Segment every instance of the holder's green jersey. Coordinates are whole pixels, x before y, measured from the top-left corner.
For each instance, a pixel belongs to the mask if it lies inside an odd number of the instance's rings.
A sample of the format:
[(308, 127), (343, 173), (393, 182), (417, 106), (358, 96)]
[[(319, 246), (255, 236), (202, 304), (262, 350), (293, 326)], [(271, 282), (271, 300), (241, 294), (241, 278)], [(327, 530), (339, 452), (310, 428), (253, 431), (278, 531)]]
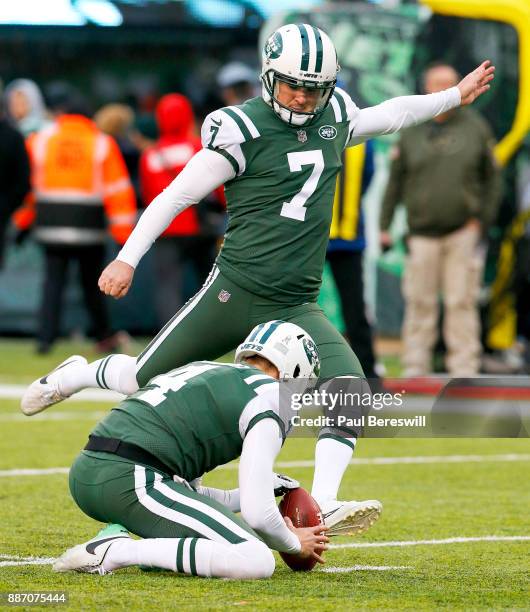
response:
[(190, 481), (215, 468), (240, 456), (245, 435), (262, 418), (274, 418), (279, 424), (283, 436), (287, 431), (289, 424), (279, 417), (279, 383), (261, 371), (247, 366), (223, 364), (212, 362), (195, 362), (154, 378), (143, 388), (119, 404), (91, 431), (94, 435), (116, 438), (136, 445), (151, 453), (181, 477)]
[(253, 293), (285, 303), (315, 301), (319, 292), (329, 233), (337, 174), (341, 167), (341, 154), (351, 137), (359, 110), (344, 91), (336, 89), (330, 103), (324, 112), (308, 126), (291, 126), (282, 121), (261, 97), (251, 99), (240, 106), (227, 107), (211, 113), (202, 126), (203, 146), (218, 152), (229, 159), (237, 175), (225, 185), (229, 220), (224, 243), (218, 258), (219, 269), (232, 281)]

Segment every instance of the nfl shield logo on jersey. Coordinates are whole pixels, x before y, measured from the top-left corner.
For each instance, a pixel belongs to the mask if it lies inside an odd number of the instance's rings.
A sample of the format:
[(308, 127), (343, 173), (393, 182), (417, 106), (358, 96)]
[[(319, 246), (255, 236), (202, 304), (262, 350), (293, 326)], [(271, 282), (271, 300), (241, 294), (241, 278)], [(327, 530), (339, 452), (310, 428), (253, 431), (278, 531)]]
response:
[(307, 141), (307, 134), (305, 130), (298, 130), (297, 133), (297, 137), (299, 142), (304, 143)]
[(218, 295), (218, 298), (221, 303), (225, 303), (230, 299), (231, 295), (229, 292), (223, 289), (223, 291), (222, 289)]

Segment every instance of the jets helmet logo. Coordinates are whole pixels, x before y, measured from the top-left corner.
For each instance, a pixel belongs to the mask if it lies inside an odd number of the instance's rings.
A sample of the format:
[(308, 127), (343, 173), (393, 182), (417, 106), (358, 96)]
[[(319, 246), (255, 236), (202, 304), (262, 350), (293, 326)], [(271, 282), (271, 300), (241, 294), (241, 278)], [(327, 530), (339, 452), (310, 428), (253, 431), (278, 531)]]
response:
[(315, 374), (318, 378), (320, 371), (320, 361), (318, 356), (318, 352), (316, 346), (313, 341), (308, 338), (303, 338), (303, 341), (302, 341), (305, 352), (309, 362), (313, 368)]
[(264, 49), (265, 55), (267, 59), (275, 59), (279, 58), (283, 50), (283, 42), (281, 34), (279, 32), (275, 32), (267, 41)]

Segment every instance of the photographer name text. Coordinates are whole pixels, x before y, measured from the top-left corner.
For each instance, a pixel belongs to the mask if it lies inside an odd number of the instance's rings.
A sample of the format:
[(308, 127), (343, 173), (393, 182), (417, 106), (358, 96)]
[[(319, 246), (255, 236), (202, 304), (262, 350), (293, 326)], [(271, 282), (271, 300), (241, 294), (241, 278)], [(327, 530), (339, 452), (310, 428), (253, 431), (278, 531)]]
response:
[(353, 418), (342, 415), (332, 416), (321, 415), (314, 417), (304, 417), (299, 414), (292, 417), (291, 421), (292, 427), (338, 427), (336, 426), (349, 427), (388, 428), (388, 427), (399, 428), (407, 427), (416, 428), (426, 428), (426, 415), (418, 415), (411, 417), (405, 417), (401, 418), (393, 417), (387, 418), (370, 415)]

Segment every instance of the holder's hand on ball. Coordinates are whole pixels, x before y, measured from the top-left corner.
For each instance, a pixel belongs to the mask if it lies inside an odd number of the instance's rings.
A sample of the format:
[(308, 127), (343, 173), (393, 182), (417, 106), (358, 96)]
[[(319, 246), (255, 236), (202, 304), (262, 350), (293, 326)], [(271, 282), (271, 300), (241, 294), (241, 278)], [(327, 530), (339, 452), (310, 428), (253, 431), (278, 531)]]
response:
[(287, 527), (299, 538), (301, 545), (301, 551), (296, 555), (302, 558), (313, 558), (320, 563), (326, 563), (320, 555), (323, 551), (328, 549), (329, 538), (324, 533), (328, 528), (322, 525), (318, 525), (311, 527), (295, 528), (289, 517), (283, 517)]

